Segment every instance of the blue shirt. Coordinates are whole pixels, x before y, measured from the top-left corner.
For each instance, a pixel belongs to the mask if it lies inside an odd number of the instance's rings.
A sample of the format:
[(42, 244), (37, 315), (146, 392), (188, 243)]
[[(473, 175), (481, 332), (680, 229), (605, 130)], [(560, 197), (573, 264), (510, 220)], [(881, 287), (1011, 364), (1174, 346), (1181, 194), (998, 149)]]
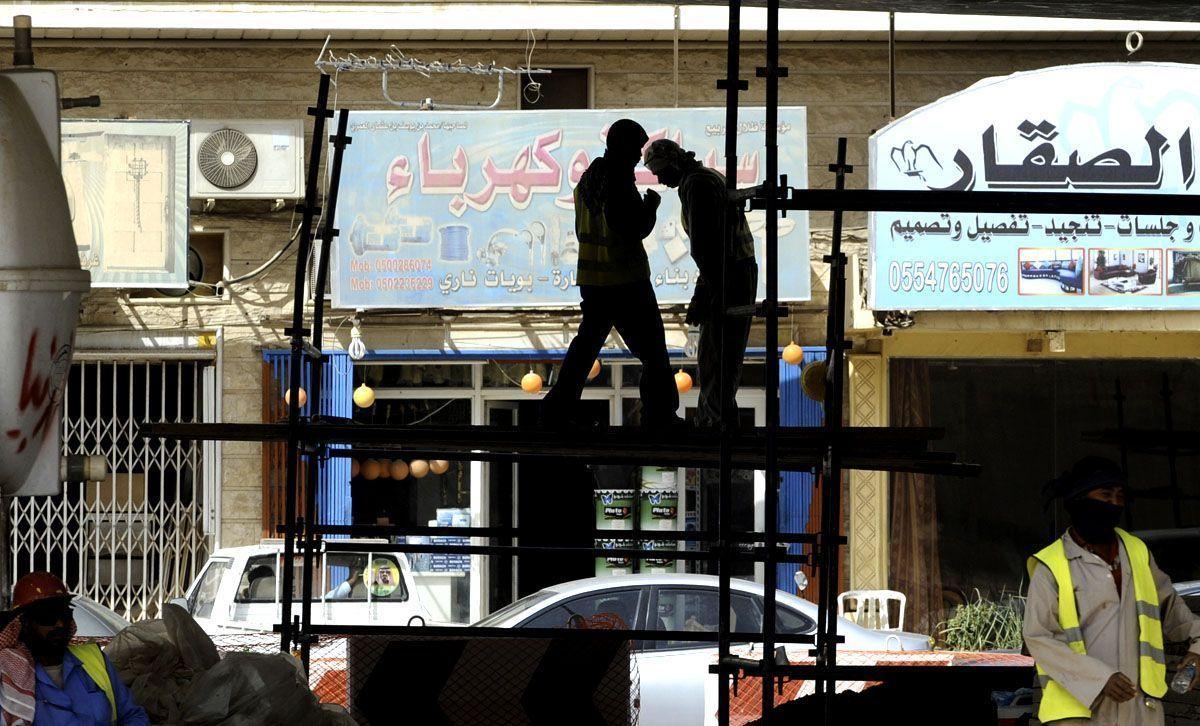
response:
[[(36, 705), (34, 726), (107, 726), (114, 723), (111, 719), (111, 707), (107, 696), (86, 672), (78, 658), (67, 651), (62, 664), (63, 684), (61, 688), (53, 681), (40, 664), (35, 664), (36, 683), (35, 688)], [(134, 700), (110, 662), (105, 658), (114, 696), (119, 726), (149, 726), (150, 722), (146, 713)]]

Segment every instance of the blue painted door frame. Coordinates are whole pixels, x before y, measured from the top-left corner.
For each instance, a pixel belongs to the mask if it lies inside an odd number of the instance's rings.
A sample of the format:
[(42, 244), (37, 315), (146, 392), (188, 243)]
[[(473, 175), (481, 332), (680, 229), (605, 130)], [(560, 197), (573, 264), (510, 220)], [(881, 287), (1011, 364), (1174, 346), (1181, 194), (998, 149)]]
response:
[[(343, 457), (329, 457), (318, 469), (317, 507), (317, 523), (345, 525), (351, 524), (350, 459)], [(345, 351), (325, 351), (322, 370), (320, 414), (348, 418), (352, 417), (353, 365)], [(263, 350), (263, 358), (280, 390), (287, 390), (290, 352), (285, 350)], [(311, 391), (309, 366), (304, 364), (301, 373), (301, 387)], [(311, 399), (302, 410), (303, 415), (311, 415), (313, 403)], [(346, 444), (331, 445), (330, 449), (346, 449)]]
[[(820, 426), (823, 422), (823, 408), (821, 404), (805, 396), (801, 388), (801, 374), (803, 369), (814, 362), (824, 359), (825, 352), (823, 347), (804, 347), (802, 366), (797, 366), (778, 360), (780, 375), (780, 422), (782, 426)], [(814, 476), (809, 472), (782, 472), (778, 517), (779, 532), (802, 533), (806, 531), (811, 512), (814, 490)], [(800, 566), (792, 563), (777, 564), (777, 580), (779, 589), (789, 592), (795, 592), (794, 576)], [(794, 544), (789, 546), (789, 552), (798, 554), (804, 551), (804, 545)]]

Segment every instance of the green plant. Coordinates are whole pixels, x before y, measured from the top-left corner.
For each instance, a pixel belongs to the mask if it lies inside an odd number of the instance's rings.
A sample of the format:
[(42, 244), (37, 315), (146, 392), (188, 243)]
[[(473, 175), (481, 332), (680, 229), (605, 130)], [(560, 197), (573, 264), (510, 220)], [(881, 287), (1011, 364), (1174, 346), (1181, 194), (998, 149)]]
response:
[(945, 649), (961, 651), (978, 651), (1008, 649), (1019, 649), (1022, 645), (1022, 628), (1025, 598), (1018, 595), (1002, 593), (997, 599), (986, 599), (976, 588), (974, 601), (958, 606), (948, 620), (937, 625), (938, 644)]

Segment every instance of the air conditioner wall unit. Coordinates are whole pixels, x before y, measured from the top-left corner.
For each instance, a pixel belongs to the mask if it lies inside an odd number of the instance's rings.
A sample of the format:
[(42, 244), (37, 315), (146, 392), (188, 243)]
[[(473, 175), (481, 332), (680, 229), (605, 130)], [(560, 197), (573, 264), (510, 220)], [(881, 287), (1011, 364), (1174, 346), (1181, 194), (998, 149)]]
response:
[(303, 123), (298, 120), (239, 120), (192, 120), (190, 135), (190, 197), (202, 199), (298, 199), (304, 196), (303, 167)]

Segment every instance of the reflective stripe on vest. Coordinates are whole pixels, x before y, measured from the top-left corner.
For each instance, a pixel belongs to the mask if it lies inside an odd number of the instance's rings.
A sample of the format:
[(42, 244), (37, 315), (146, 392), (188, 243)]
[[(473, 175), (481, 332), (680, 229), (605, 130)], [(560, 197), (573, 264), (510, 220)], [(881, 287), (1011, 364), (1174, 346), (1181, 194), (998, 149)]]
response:
[(575, 226), (579, 247), (576, 282), (581, 285), (617, 285), (648, 279), (650, 275), (648, 260), (641, 240), (623, 240), (611, 230), (603, 213), (594, 214), (580, 197), (579, 188), (575, 189)]
[[(1139, 687), (1150, 697), (1161, 698), (1166, 692), (1166, 668), (1157, 591), (1149, 565), (1149, 552), (1141, 540), (1118, 528), (1116, 532), (1124, 545), (1131, 566), (1139, 625)], [(1039, 562), (1047, 567), (1054, 577), (1058, 589), (1059, 621), (1071, 649), (1079, 654), (1086, 654), (1068, 559), (1065, 554), (1064, 542), (1061, 538), (1029, 558), (1027, 565), (1031, 578)], [(1069, 718), (1091, 718), (1091, 710), (1048, 676), (1040, 664), (1036, 664), (1039, 682), (1044, 689), (1037, 718), (1044, 723)]]
[(91, 679), (106, 695), (110, 705), (112, 723), (117, 722), (117, 711), (114, 692), (104, 655), (97, 644), (92, 643), (69, 646), (69, 650), (80, 662), (84, 670)]

